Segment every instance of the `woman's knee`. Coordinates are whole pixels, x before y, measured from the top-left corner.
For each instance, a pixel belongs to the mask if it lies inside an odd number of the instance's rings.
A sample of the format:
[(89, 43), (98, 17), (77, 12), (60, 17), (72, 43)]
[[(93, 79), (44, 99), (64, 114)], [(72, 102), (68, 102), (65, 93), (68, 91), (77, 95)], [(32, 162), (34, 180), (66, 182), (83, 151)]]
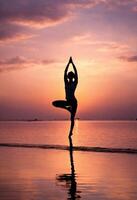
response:
[(58, 102), (54, 101), (52, 103), (53, 106), (57, 107), (57, 103)]

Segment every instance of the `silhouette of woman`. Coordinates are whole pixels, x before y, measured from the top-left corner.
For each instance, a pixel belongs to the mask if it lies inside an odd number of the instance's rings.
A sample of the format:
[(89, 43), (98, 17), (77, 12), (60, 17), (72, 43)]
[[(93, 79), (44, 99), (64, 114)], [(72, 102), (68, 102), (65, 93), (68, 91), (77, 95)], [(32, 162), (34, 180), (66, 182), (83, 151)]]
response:
[[(64, 100), (58, 100), (51, 103), (56, 107), (63, 108), (69, 111), (71, 115), (71, 124), (70, 128), (69, 137), (73, 136), (72, 135), (72, 133), (74, 125), (75, 116), (77, 108), (77, 99), (75, 97), (75, 90), (78, 83), (78, 76), (76, 68), (73, 62), (72, 57), (70, 57), (69, 61), (66, 67), (64, 74), (65, 89), (66, 95), (66, 101)], [(70, 64), (72, 64), (74, 71), (75, 72), (70, 71), (69, 73), (68, 70)]]

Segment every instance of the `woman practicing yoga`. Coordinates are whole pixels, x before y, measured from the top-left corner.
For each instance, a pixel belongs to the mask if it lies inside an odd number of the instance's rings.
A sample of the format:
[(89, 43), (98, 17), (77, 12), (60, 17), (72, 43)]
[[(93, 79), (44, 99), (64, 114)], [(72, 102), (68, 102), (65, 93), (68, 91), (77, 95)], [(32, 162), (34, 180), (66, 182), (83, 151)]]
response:
[[(64, 74), (65, 89), (66, 95), (66, 101), (64, 100), (58, 100), (53, 102), (52, 104), (56, 107), (63, 108), (69, 111), (71, 115), (71, 124), (70, 128), (69, 137), (73, 136), (72, 135), (72, 133), (74, 125), (75, 116), (77, 108), (77, 99), (75, 97), (75, 90), (78, 83), (78, 76), (76, 68), (71, 57), (70, 57), (69, 61), (66, 67)], [(70, 71), (69, 73), (68, 70), (70, 64), (72, 64), (74, 71), (75, 72)]]

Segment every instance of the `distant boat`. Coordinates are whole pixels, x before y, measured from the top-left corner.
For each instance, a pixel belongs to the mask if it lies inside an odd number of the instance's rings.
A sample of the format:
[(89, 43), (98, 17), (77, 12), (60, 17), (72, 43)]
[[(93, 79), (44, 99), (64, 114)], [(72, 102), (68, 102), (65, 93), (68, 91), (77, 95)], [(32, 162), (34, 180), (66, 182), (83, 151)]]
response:
[(39, 120), (36, 118), (34, 119), (27, 120), (28, 122), (37, 121), (42, 121), (40, 120)]

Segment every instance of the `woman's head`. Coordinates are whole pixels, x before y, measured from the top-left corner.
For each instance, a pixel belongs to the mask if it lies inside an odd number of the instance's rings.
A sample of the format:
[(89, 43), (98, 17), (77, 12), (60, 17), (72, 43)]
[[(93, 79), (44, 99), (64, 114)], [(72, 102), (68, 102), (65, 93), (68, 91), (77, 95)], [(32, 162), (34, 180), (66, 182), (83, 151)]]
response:
[(74, 80), (72, 79), (76, 77), (75, 76), (74, 72), (70, 71), (67, 75), (67, 78), (70, 80)]

